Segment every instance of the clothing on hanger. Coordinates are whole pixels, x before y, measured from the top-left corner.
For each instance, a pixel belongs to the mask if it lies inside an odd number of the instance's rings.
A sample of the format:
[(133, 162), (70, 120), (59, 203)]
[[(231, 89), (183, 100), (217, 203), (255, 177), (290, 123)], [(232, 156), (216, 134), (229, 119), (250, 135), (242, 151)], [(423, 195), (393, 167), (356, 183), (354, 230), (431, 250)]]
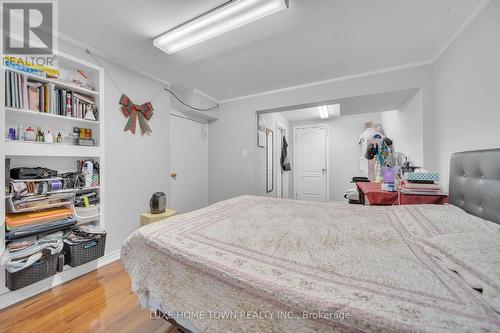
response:
[(283, 171), (290, 171), (291, 169), (290, 162), (289, 164), (287, 150), (288, 144), (286, 140), (285, 136), (283, 136), (282, 141), (282, 145), (280, 161), (281, 167)]

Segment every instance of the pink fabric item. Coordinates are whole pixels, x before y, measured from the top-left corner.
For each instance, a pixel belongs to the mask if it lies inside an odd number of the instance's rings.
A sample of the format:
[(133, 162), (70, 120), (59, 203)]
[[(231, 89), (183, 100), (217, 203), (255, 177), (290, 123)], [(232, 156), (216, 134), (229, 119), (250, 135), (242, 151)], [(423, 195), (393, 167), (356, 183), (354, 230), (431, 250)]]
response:
[(357, 185), (360, 191), (360, 196), (365, 196), (368, 200), (370, 205), (393, 205), (398, 204), (398, 192), (389, 192), (381, 189), (381, 184), (374, 182), (358, 182)]
[(404, 205), (427, 204), (440, 204), (440, 205), (448, 203), (448, 197), (444, 195), (424, 195), (406, 194), (400, 193), (398, 199), (398, 192), (390, 192), (381, 189), (381, 184), (374, 182), (358, 182), (357, 186), (360, 191), (360, 196), (366, 196), (370, 205), (397, 205), (399, 204)]
[(405, 194), (401, 193), (400, 196), (400, 204), (403, 205), (409, 205), (430, 204), (443, 205), (448, 203), (448, 197), (444, 195), (423, 195), (409, 194)]

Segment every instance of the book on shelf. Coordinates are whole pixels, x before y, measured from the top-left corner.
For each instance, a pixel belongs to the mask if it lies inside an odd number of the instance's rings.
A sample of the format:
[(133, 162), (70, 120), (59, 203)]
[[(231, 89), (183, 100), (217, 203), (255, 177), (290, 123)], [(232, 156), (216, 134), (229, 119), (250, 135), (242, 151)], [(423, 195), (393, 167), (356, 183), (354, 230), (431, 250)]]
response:
[(23, 108), (28, 106), (27, 85), (27, 75), (19, 73), (7, 71), (5, 75), (5, 91), (6, 99), (5, 97), (6, 106), (10, 107), (19, 108)]
[(67, 106), (66, 101), (66, 97), (67, 91), (64, 89), (59, 89), (58, 92), (58, 99), (59, 111), (59, 115), (66, 116), (66, 108)]
[(95, 106), (95, 101), (91, 98), (87, 96), (78, 93), (74, 93), (75, 98), (77, 98), (84, 103), (89, 104), (94, 104)]
[(9, 86), (10, 78), (10, 74), (7, 70), (7, 72), (5, 72), (5, 96), (6, 106), (8, 106), (11, 104), (10, 99), (10, 90)]
[(17, 84), (17, 77), (20, 75), (17, 73), (13, 73), (11, 76), (12, 95), (13, 106), (17, 108), (19, 108), (19, 95)]
[(28, 84), (27, 86), (28, 81), (28, 77), (25, 75), (21, 77), (22, 79), (22, 83), (23, 101), (23, 106), (24, 108), (28, 108), (29, 107), (28, 96)]
[(50, 88), (48, 83), (47, 83), (43, 85), (44, 93), (44, 108), (43, 112), (48, 113), (50, 113), (50, 106), (51, 102), (50, 97)]
[(67, 92), (66, 95), (66, 116), (72, 117), (72, 92)]
[(6, 99), (5, 97), (6, 102), (6, 106), (12, 106), (11, 87), (11, 72), (6, 71), (5, 78), (5, 91)]
[(40, 103), (40, 112), (45, 112), (45, 99), (44, 86), (43, 84), (39, 87)]
[(60, 102), (59, 104), (60, 98), (60, 94), (59, 90), (55, 90), (54, 93), (55, 97), (54, 101), (55, 114), (60, 115)]
[(49, 83), (49, 88), (51, 96), (51, 101), (50, 106), (51, 106), (50, 110), (52, 114), (57, 114), (57, 97), (56, 93), (55, 86), (53, 83)]
[(35, 111), (40, 111), (40, 92), (39, 88), (42, 84), (41, 83), (31, 82), (28, 81), (27, 84), (28, 110)]
[(6, 97), (5, 101), (7, 107), (35, 111), (62, 116), (72, 117), (81, 119), (94, 120), (98, 120), (98, 114), (95, 100), (91, 97), (67, 89), (59, 88), (55, 82), (42, 83), (30, 80), (27, 74), (20, 73), (7, 70), (5, 73), (5, 91)]

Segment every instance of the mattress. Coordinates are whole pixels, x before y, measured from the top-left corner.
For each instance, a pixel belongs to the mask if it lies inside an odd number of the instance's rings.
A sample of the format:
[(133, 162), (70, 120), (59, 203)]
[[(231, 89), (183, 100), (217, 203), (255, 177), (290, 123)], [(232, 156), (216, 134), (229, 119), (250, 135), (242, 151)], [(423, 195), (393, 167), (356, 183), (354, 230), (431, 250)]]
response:
[[(133, 291), (139, 295), (141, 304), (152, 310), (160, 310), (190, 330), (202, 332), (425, 332), (500, 331), (500, 308), (498, 304), (500, 271), (492, 267), (498, 262), (499, 252), (491, 244), (498, 244), (500, 226), (473, 216), (452, 205), (430, 205), (377, 207), (329, 203), (317, 203), (249, 196), (241, 196), (186, 214), (181, 215), (138, 229), (122, 245), (122, 260), (131, 277)], [(469, 249), (457, 249), (457, 239), (461, 236), (468, 240)], [(483, 256), (479, 262), (465, 253), (477, 253)]]

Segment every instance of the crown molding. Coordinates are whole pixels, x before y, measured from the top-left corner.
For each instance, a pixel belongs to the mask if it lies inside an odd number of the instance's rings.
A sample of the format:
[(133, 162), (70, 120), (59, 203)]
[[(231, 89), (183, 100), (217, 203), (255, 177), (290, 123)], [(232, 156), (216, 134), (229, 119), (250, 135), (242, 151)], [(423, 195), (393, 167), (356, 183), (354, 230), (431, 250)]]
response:
[(455, 32), (450, 38), (436, 54), (431, 61), (434, 63), (439, 60), (439, 59), (445, 52), (461, 35), (470, 25), (481, 13), (486, 7), (490, 2), (490, 0), (483, 0), (473, 11), (466, 19), (463, 23)]
[(217, 103), (220, 104), (220, 101), (216, 98), (206, 93), (195, 88), (194, 91), (196, 93), (200, 95)]
[(351, 75), (340, 77), (298, 85), (253, 94), (227, 99), (221, 100), (220, 103), (226, 103), (256, 97), (299, 89), (325, 84), (345, 81), (355, 79), (398, 71), (408, 69), (430, 65), (434, 62), (431, 60), (402, 65), (363, 73)]
[[(479, 4), (447, 41), (437, 52), (432, 59), (414, 63), (406, 64), (388, 68), (335, 78), (282, 88), (246, 95), (225, 99), (219, 99), (198, 89), (194, 89), (195, 92), (219, 104), (227, 103), (277, 93), (325, 84), (360, 78), (387, 73), (429, 65), (433, 65), (460, 36), (480, 14), (492, 0), (482, 0)], [(100, 57), (124, 67), (129, 70), (152, 79), (156, 81), (170, 86), (171, 83), (160, 78), (143, 71), (135, 70), (133, 66), (93, 48), (86, 44), (66, 35), (59, 33), (59, 39), (81, 48), (89, 50)]]
[[(80, 48), (84, 50), (88, 50), (99, 57), (119, 65), (127, 69), (128, 70), (149, 78), (160, 83), (161, 83), (171, 87), (172, 83), (151, 74), (147, 72), (134, 69), (133, 65), (126, 63), (99, 50), (92, 47), (87, 44), (77, 40), (67, 35), (59, 33), (58, 37), (62, 41), (66, 42), (72, 45)], [(196, 93), (217, 103), (220, 103), (218, 99), (198, 89), (193, 89)]]
[(218, 102), (221, 104), (256, 97), (308, 87), (324, 84), (343, 81), (391, 72), (401, 70), (419, 67), (421, 66), (432, 65), (439, 60), (439, 59), (444, 53), (459, 37), (481, 13), (487, 6), (491, 0), (482, 0), (480, 4), (476, 7), (459, 28), (455, 31), (447, 42), (439, 50), (432, 59), (425, 61), (403, 65), (379, 70), (341, 77), (294, 86), (257, 93), (227, 99), (223, 99)]
[(127, 69), (127, 70), (149, 78), (160, 83), (169, 86), (173, 85), (170, 82), (148, 73), (147, 72), (134, 69), (134, 66), (116, 58), (105, 53), (91, 46), (65, 34), (59, 33), (58, 35), (58, 39), (72, 45), (82, 49), (85, 51), (89, 51), (93, 54), (105, 60), (116, 64)]

